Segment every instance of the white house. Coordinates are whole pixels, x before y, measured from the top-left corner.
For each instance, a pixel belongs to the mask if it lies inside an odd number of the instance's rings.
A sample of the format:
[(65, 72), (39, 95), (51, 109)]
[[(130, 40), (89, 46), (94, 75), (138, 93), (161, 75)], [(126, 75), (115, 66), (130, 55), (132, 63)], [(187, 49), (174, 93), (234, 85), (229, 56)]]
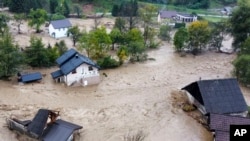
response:
[(55, 38), (67, 37), (67, 33), (69, 28), (72, 26), (70, 21), (67, 19), (62, 19), (64, 20), (59, 20), (51, 21), (49, 25), (49, 35)]
[(99, 71), (99, 66), (87, 57), (78, 53), (76, 50), (72, 49), (70, 49), (56, 60), (57, 63), (60, 68), (60, 69), (56, 71), (51, 73), (51, 74), (53, 78), (56, 82), (62, 82), (66, 83), (67, 86), (77, 85), (81, 85), (83, 86), (97, 84), (100, 82)]
[(175, 11), (167, 11), (161, 10), (163, 11), (159, 11), (158, 14), (157, 20), (158, 22), (162, 22), (165, 19), (167, 19), (171, 21), (171, 20), (179, 22), (183, 22), (187, 23), (188, 22), (192, 22), (197, 21), (197, 16), (195, 15), (183, 13), (179, 13)]

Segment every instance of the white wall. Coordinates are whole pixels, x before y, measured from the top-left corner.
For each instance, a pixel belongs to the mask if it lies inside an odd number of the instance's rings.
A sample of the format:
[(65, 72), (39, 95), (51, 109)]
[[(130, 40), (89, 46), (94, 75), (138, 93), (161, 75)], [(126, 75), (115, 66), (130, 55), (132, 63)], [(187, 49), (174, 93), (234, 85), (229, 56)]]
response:
[(94, 66), (92, 71), (89, 71), (89, 65), (85, 64), (80, 65), (76, 70), (76, 73), (73, 74), (72, 72), (68, 74), (65, 78), (66, 79), (65, 81), (67, 85), (68, 86), (69, 86), (73, 83), (78, 82), (76, 83), (81, 83), (81, 79), (83, 78), (90, 77), (94, 77), (99, 76), (99, 73), (97, 68), (95, 68)]
[(54, 28), (51, 23), (49, 26), (49, 35), (53, 37), (54, 37), (53, 34), (54, 32), (55, 34), (55, 38), (67, 37), (67, 34), (68, 28), (66, 28), (54, 29)]

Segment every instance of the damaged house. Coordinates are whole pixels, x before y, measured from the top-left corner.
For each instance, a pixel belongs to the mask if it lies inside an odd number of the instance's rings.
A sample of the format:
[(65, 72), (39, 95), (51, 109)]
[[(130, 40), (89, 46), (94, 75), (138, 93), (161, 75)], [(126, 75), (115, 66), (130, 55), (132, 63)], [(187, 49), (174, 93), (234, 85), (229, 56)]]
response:
[(77, 131), (78, 131), (83, 128), (82, 127), (82, 126), (74, 124), (70, 122), (60, 119), (59, 118), (59, 112), (45, 109), (39, 109), (33, 120), (28, 120), (22, 121), (15, 118), (8, 118), (7, 121), (8, 128), (30, 137), (36, 139), (40, 141), (74, 141)]

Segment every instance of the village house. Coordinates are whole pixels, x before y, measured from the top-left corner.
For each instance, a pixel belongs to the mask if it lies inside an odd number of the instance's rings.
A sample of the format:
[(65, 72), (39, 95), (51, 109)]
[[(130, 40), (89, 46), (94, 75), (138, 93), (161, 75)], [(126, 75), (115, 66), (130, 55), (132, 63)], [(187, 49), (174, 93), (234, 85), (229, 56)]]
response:
[(79, 53), (75, 50), (74, 49), (70, 49), (56, 60), (56, 62), (58, 65), (60, 69), (56, 71), (51, 73), (52, 78), (57, 82), (62, 82), (66, 83), (67, 86), (78, 85), (85, 86), (90, 85), (97, 84), (100, 82), (99, 71), (99, 66), (94, 62), (87, 57)]
[(163, 21), (164, 20), (168, 20), (169, 22), (173, 21), (178, 22), (185, 22), (185, 23), (197, 21), (197, 16), (195, 15), (183, 13), (179, 13), (175, 11), (169, 11), (161, 10), (163, 11), (159, 11), (158, 14), (157, 20), (159, 23)]
[(81, 128), (82, 130), (82, 126), (63, 120), (59, 118), (59, 111), (54, 111), (46, 109), (39, 109), (37, 113), (32, 120), (26, 120), (22, 121), (13, 117), (9, 118), (7, 118), (7, 124), (9, 129), (17, 131), (22, 134), (38, 140), (41, 141), (72, 141), (76, 138), (75, 137)]
[(230, 133), (230, 125), (250, 125), (250, 120), (249, 118), (234, 116), (225, 115), (217, 114), (208, 114), (208, 127), (209, 125), (210, 130), (213, 134), (214, 138), (214, 141), (229, 141)]
[(209, 113), (220, 114), (224, 114), (229, 115), (246, 117), (248, 113), (248, 110), (247, 105), (244, 98), (237, 81), (235, 78), (230, 78), (226, 79), (222, 79), (204, 80), (200, 80), (192, 83), (181, 89), (185, 90), (191, 104), (195, 105), (204, 115)]
[(72, 26), (70, 21), (67, 19), (61, 19), (63, 20), (59, 20), (51, 21), (49, 25), (49, 35), (55, 38), (67, 37), (68, 35), (68, 29)]

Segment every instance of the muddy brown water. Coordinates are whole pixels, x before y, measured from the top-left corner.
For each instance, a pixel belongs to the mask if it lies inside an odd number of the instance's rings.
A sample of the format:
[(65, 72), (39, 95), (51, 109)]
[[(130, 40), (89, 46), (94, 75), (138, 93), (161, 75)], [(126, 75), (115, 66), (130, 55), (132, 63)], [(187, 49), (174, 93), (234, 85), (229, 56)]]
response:
[[(146, 137), (144, 141), (212, 141), (212, 135), (200, 124), (181, 110), (173, 107), (170, 94), (173, 90), (177, 90), (194, 81), (201, 79), (205, 79), (226, 78), (231, 77), (231, 72), (233, 68), (231, 63), (235, 56), (234, 54), (229, 55), (212, 52), (205, 52), (197, 56), (187, 55), (183, 57), (175, 53), (171, 44), (165, 43), (158, 49), (147, 52), (151, 58), (155, 58), (155, 61), (148, 61), (143, 63), (125, 64), (119, 68), (115, 69), (101, 71), (100, 74), (106, 73), (107, 77), (101, 74), (101, 82), (98, 86), (80, 87), (67, 87), (62, 84), (55, 84), (51, 78), (50, 73), (56, 70), (57, 68), (30, 70), (33, 71), (39, 71), (44, 74), (42, 82), (22, 85), (18, 84), (14, 78), (11, 82), (0, 81), (0, 139), (6, 141), (28, 141), (25, 137), (16, 134), (8, 130), (5, 124), (5, 118), (14, 115), (21, 119), (32, 119), (39, 108), (47, 108), (55, 110), (60, 110), (61, 118), (83, 126), (79, 141), (123, 141), (124, 135), (131, 135), (138, 131), (143, 131)], [(28, 37), (24, 34), (15, 39), (23, 46), (27, 44), (28, 40), (22, 41), (22, 36)], [(243, 88), (242, 89), (248, 103), (250, 99), (249, 89)], [(53, 40), (47, 36), (42, 39), (48, 42), (58, 40)], [(71, 40), (67, 39), (66, 44), (71, 46)], [(75, 23), (82, 23), (76, 19)]]

